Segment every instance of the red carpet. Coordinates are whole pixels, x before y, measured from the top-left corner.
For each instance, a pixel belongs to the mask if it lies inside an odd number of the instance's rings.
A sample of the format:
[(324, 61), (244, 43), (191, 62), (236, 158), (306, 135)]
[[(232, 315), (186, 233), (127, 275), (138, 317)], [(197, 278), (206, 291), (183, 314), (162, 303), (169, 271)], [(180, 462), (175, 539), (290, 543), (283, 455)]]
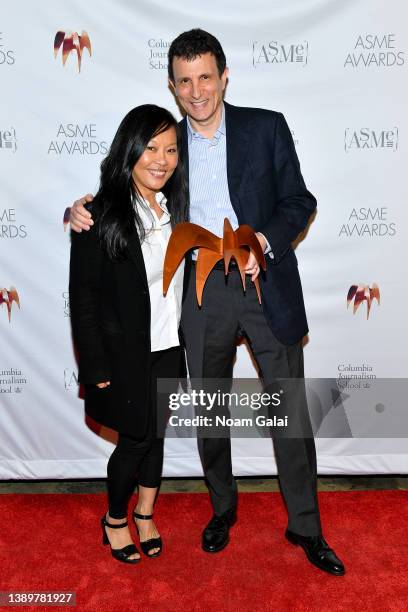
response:
[[(99, 520), (105, 510), (105, 495), (61, 494), (0, 494), (1, 514), (0, 543), (0, 591), (77, 591), (77, 610), (114, 611), (174, 611), (179, 610), (252, 611), (357, 611), (406, 612), (408, 605), (407, 545), (408, 541), (408, 491), (361, 491), (357, 492), (325, 492), (318, 494), (326, 538), (346, 564), (347, 574), (343, 577), (334, 577), (319, 571), (308, 563), (301, 549), (290, 544), (283, 538), (286, 516), (279, 493), (245, 493), (240, 495), (239, 521), (231, 531), (231, 544), (222, 552), (213, 556), (202, 552), (199, 545), (201, 530), (211, 515), (207, 494), (162, 494), (156, 504), (156, 520), (163, 537), (165, 549), (160, 558), (146, 559), (134, 567), (120, 564), (111, 557), (107, 546), (102, 548)], [(31, 610), (50, 609), (43, 607), (23, 607)]]

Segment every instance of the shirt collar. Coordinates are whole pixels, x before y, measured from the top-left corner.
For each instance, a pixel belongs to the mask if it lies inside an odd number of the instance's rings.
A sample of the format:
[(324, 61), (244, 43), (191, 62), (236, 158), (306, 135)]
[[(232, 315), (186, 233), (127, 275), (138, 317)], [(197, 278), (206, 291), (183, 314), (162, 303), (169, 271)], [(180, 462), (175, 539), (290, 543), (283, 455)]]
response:
[[(156, 201), (159, 206), (162, 210), (164, 214), (162, 216), (160, 220), (160, 224), (162, 225), (168, 222), (171, 216), (169, 212), (166, 204), (167, 200), (162, 192), (157, 192), (155, 196)], [(146, 220), (147, 218), (151, 217), (149, 214), (150, 207), (148, 202), (143, 199), (143, 205), (137, 200), (135, 198), (135, 203), (138, 209), (139, 214)]]
[(161, 192), (157, 192), (155, 197), (156, 201), (159, 206), (168, 217), (170, 217), (170, 214), (167, 207), (167, 200), (163, 193)]
[[(187, 122), (188, 142), (190, 145), (193, 139), (193, 138), (203, 140), (210, 140), (199, 133), (200, 132), (195, 131), (191, 124), (189, 116), (187, 114), (186, 118)], [(224, 136), (226, 132), (225, 117), (225, 107), (222, 102), (222, 112), (221, 121), (219, 126), (216, 132), (212, 138), (218, 141), (223, 134)]]

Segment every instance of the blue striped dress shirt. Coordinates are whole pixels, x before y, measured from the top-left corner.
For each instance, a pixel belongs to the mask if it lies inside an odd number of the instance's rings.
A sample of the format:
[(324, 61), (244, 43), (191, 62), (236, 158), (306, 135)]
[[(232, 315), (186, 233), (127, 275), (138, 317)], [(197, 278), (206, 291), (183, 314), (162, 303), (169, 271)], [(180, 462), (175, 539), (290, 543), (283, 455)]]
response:
[(225, 111), (224, 106), (220, 125), (212, 139), (206, 138), (194, 130), (187, 116), (188, 135), (189, 169), (190, 217), (190, 221), (204, 227), (216, 235), (222, 238), (224, 218), (228, 218), (234, 230), (238, 227), (238, 220), (230, 200), (227, 177), (226, 131), (225, 124)]

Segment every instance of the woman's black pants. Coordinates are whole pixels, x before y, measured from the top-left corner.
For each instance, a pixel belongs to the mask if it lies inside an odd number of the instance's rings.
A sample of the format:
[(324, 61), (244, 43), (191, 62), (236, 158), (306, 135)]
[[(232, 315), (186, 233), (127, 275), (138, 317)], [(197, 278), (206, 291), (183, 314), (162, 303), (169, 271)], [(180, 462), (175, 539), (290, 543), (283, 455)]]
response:
[(164, 350), (151, 352), (150, 387), (149, 420), (146, 435), (140, 439), (119, 432), (118, 442), (108, 462), (107, 471), (107, 483), (109, 506), (109, 516), (118, 519), (126, 517), (129, 500), (134, 490), (136, 484), (146, 487), (156, 488), (160, 485), (163, 461), (163, 451), (164, 441), (163, 436), (157, 438), (157, 378), (178, 378), (180, 374), (181, 350), (180, 346)]

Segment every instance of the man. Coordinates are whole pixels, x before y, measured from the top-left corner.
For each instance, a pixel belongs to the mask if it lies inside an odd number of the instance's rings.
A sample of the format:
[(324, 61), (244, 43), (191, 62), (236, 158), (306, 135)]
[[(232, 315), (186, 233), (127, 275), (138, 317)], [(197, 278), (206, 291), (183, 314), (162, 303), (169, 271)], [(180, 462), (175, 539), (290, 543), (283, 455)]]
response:
[[(218, 263), (207, 279), (201, 309), (195, 295), (195, 261), (187, 266), (181, 327), (186, 349), (189, 372), (192, 378), (231, 378), (238, 334), (246, 336), (265, 385), (271, 384), (275, 378), (304, 378), (302, 340), (308, 331), (297, 261), (291, 243), (305, 227), (316, 205), (315, 199), (305, 186), (290, 131), (282, 114), (267, 110), (235, 107), (223, 101), (228, 75), (224, 53), (217, 39), (199, 28), (177, 36), (169, 50), (169, 84), (187, 116), (181, 121), (182, 139), (182, 157), (188, 169), (190, 201), (190, 220), (222, 237), (224, 218), (228, 218), (234, 229), (242, 224), (249, 224), (255, 231), (266, 256), (267, 270), (260, 278), (262, 304), (260, 308), (253, 282), (244, 293), (238, 272), (232, 268), (227, 279)], [(287, 407), (290, 417), (306, 423), (302, 437), (275, 437), (274, 443), (281, 490), (287, 506), (289, 520), (286, 536), (289, 541), (302, 547), (310, 561), (319, 568), (335, 575), (344, 575), (344, 565), (322, 537), (317, 497), (316, 455), (313, 436), (306, 434), (310, 427), (306, 402), (297, 402)], [(218, 552), (228, 544), (230, 528), (236, 520), (237, 490), (232, 472), (230, 438), (199, 438), (198, 445), (214, 511), (213, 517), (203, 532), (202, 547), (206, 552)], [(76, 202), (71, 213), (72, 228), (78, 231), (89, 228), (89, 215), (81, 205), (93, 196), (88, 196)], [(245, 268), (253, 281), (258, 276), (260, 269), (252, 253)]]

